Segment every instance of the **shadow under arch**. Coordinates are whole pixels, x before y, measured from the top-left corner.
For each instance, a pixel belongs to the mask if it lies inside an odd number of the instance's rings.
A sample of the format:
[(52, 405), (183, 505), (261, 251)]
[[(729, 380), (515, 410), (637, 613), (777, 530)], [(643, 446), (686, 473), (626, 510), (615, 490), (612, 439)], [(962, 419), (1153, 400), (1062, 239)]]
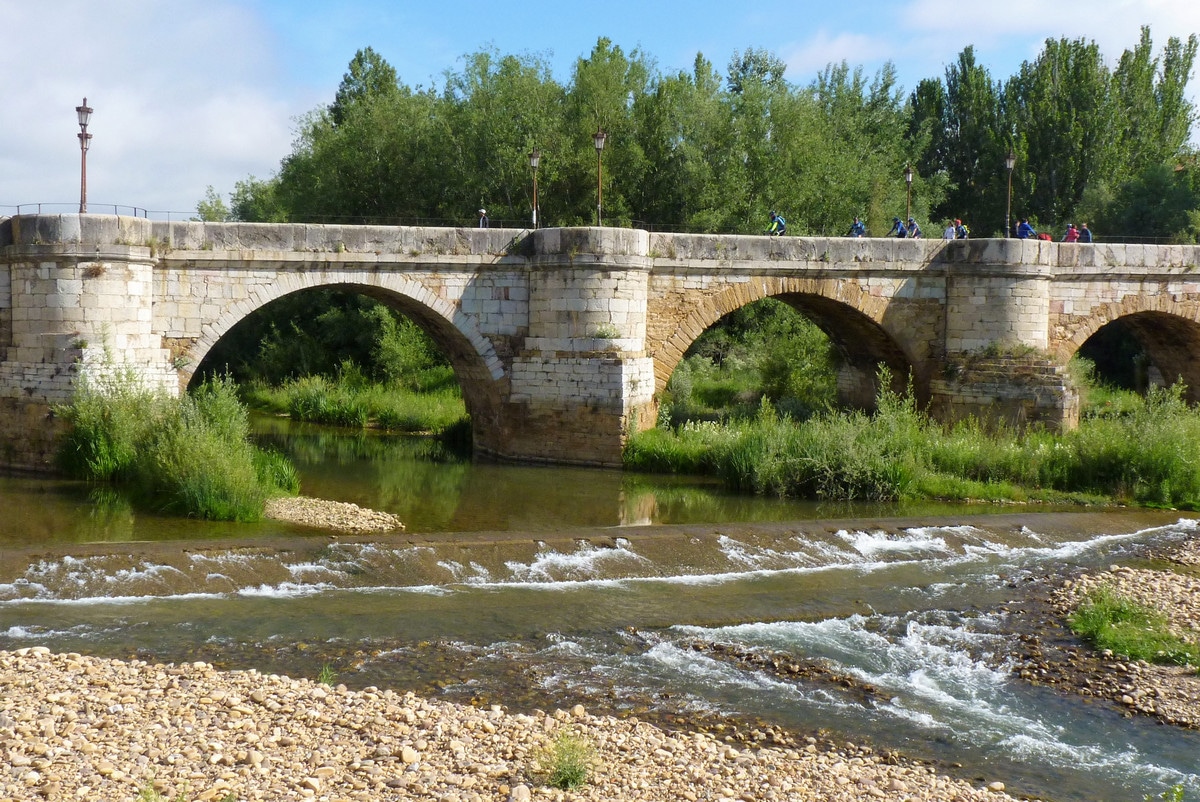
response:
[(738, 308), (768, 297), (783, 302), (810, 320), (829, 337), (838, 358), (838, 403), (846, 406), (867, 410), (874, 410), (878, 393), (878, 367), (885, 366), (892, 376), (892, 391), (903, 393), (911, 374), (917, 399), (923, 404), (928, 398), (927, 380), (914, 366), (914, 362), (882, 324), (888, 303), (883, 299), (860, 291), (852, 298), (832, 298), (819, 292), (818, 281), (803, 279), (783, 279), (776, 285), (740, 285), (713, 296), (697, 306), (662, 347), (655, 354), (655, 392), (660, 395), (686, 351), (701, 333)]
[(328, 282), (282, 292), (251, 308), (241, 307), (227, 310), (183, 356), (195, 369), (181, 371), (181, 377), (189, 386), (205, 365), (205, 360), (216, 344), (238, 324), (255, 312), (284, 297), (317, 290), (330, 290), (369, 297), (408, 317), (426, 333), (450, 364), (460, 387), (471, 423), (474, 440), (477, 444), (490, 442), (489, 434), (499, 426), (500, 407), (508, 377), (489, 341), (467, 324), (448, 303), (441, 309), (394, 288), (347, 282)]
[(1186, 386), (1184, 397), (1189, 403), (1200, 403), (1200, 307), (1187, 316), (1168, 311), (1144, 310), (1116, 316), (1109, 320), (1095, 319), (1070, 341), (1077, 346), (1070, 353), (1060, 354), (1065, 360), (1077, 353), (1095, 362), (1098, 376), (1114, 385), (1143, 392), (1151, 385), (1171, 385), (1181, 380)]

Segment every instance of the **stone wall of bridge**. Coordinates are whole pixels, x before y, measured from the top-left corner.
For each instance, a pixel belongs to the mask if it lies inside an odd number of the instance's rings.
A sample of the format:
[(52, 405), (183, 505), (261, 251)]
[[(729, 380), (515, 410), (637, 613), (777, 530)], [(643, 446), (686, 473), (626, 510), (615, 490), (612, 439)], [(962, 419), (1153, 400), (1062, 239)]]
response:
[(1056, 426), (1072, 426), (1079, 405), (1061, 366), (1101, 326), (1120, 321), (1157, 355), (1162, 376), (1178, 373), (1200, 388), (1200, 275), (1196, 248), (1084, 245), (1005, 240), (953, 241), (654, 234), (626, 229), (501, 230), (170, 222), (99, 215), (23, 216), (0, 222), (0, 400), (0, 438), (29, 424), (21, 409), (67, 401), (82, 376), (101, 376), (114, 365), (132, 368), (148, 383), (176, 391), (185, 386), (215, 344), (248, 314), (288, 294), (318, 288), (343, 289), (375, 297), (417, 320), (447, 355), (461, 383), (480, 452), (515, 459), (617, 465), (628, 432), (654, 424), (659, 399), (672, 372), (695, 338), (726, 314), (761, 298), (776, 297), (804, 313), (829, 335), (840, 357), (839, 392), (844, 402), (869, 408), (875, 398), (877, 365), (887, 365), (900, 388), (910, 376), (920, 397), (946, 419), (971, 414)]

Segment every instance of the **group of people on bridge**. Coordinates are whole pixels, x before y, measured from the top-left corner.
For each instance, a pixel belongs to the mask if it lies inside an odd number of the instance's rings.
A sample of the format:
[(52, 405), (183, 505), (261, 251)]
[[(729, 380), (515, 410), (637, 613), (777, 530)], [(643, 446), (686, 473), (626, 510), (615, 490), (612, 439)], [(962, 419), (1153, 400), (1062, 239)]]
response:
[[(900, 217), (894, 217), (892, 227), (886, 236), (901, 238), (922, 238), (920, 225), (910, 216), (906, 224)], [(1039, 234), (1026, 218), (1021, 218), (1018, 222), (1014, 222), (1009, 232), (1009, 236), (1021, 239), (1035, 238), (1049, 241), (1053, 238), (1048, 234)], [(1069, 222), (1062, 242), (1093, 243), (1093, 235), (1086, 222), (1077, 227)], [(969, 227), (959, 217), (952, 221), (948, 221), (942, 235), (943, 240), (967, 239), (970, 235)], [(777, 211), (770, 211), (770, 223), (766, 233), (771, 236), (783, 236), (786, 232), (786, 220)], [(859, 238), (867, 236), (865, 224), (859, 216), (855, 216), (846, 236)]]

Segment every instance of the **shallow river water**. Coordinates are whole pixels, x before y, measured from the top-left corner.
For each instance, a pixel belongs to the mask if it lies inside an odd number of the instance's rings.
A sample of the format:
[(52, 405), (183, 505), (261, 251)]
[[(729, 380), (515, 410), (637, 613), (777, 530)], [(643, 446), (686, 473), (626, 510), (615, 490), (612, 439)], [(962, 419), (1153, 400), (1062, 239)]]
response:
[[(251, 667), (313, 677), (326, 665), (351, 687), (375, 685), (522, 708), (585, 705), (594, 710), (654, 716), (663, 721), (730, 718), (803, 736), (816, 733), (937, 762), (962, 777), (1004, 781), (1011, 792), (1053, 800), (1138, 800), (1182, 784), (1189, 799), (1200, 797), (1200, 734), (1124, 717), (1111, 706), (1014, 681), (1008, 656), (1023, 595), (1067, 571), (1141, 561), (1140, 550), (1192, 536), (1198, 520), (1176, 512), (998, 510), (992, 507), (838, 508), (728, 497), (702, 482), (627, 476), (619, 472), (474, 464), (455, 459), (423, 441), (337, 435), (318, 429), (270, 424), (262, 435), (289, 450), (301, 467), (305, 493), (395, 512), (409, 525), (404, 533), (371, 537), (338, 536), (274, 522), (240, 525), (171, 520), (134, 512), (119, 500), (77, 484), (45, 478), (0, 478), (0, 649), (42, 644), (58, 650), (162, 660), (204, 659), (228, 668)], [(853, 687), (770, 674), (697, 643), (812, 660), (856, 681)]]

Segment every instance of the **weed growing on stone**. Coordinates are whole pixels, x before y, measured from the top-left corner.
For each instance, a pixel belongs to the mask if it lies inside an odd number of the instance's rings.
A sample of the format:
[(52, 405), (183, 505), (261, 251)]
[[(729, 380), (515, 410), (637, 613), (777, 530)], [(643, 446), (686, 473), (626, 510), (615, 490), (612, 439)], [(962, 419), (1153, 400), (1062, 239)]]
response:
[[(142, 787), (134, 798), (135, 802), (188, 802), (185, 792), (181, 791), (173, 797), (168, 797), (163, 794), (153, 785), (153, 781), (149, 781), (146, 785)], [(233, 802), (229, 797), (233, 795), (227, 795), (218, 802)]]
[(571, 790), (584, 786), (588, 780), (594, 753), (592, 746), (584, 737), (569, 729), (563, 729), (536, 755), (537, 767), (537, 774), (545, 780), (546, 784), (562, 790)]

